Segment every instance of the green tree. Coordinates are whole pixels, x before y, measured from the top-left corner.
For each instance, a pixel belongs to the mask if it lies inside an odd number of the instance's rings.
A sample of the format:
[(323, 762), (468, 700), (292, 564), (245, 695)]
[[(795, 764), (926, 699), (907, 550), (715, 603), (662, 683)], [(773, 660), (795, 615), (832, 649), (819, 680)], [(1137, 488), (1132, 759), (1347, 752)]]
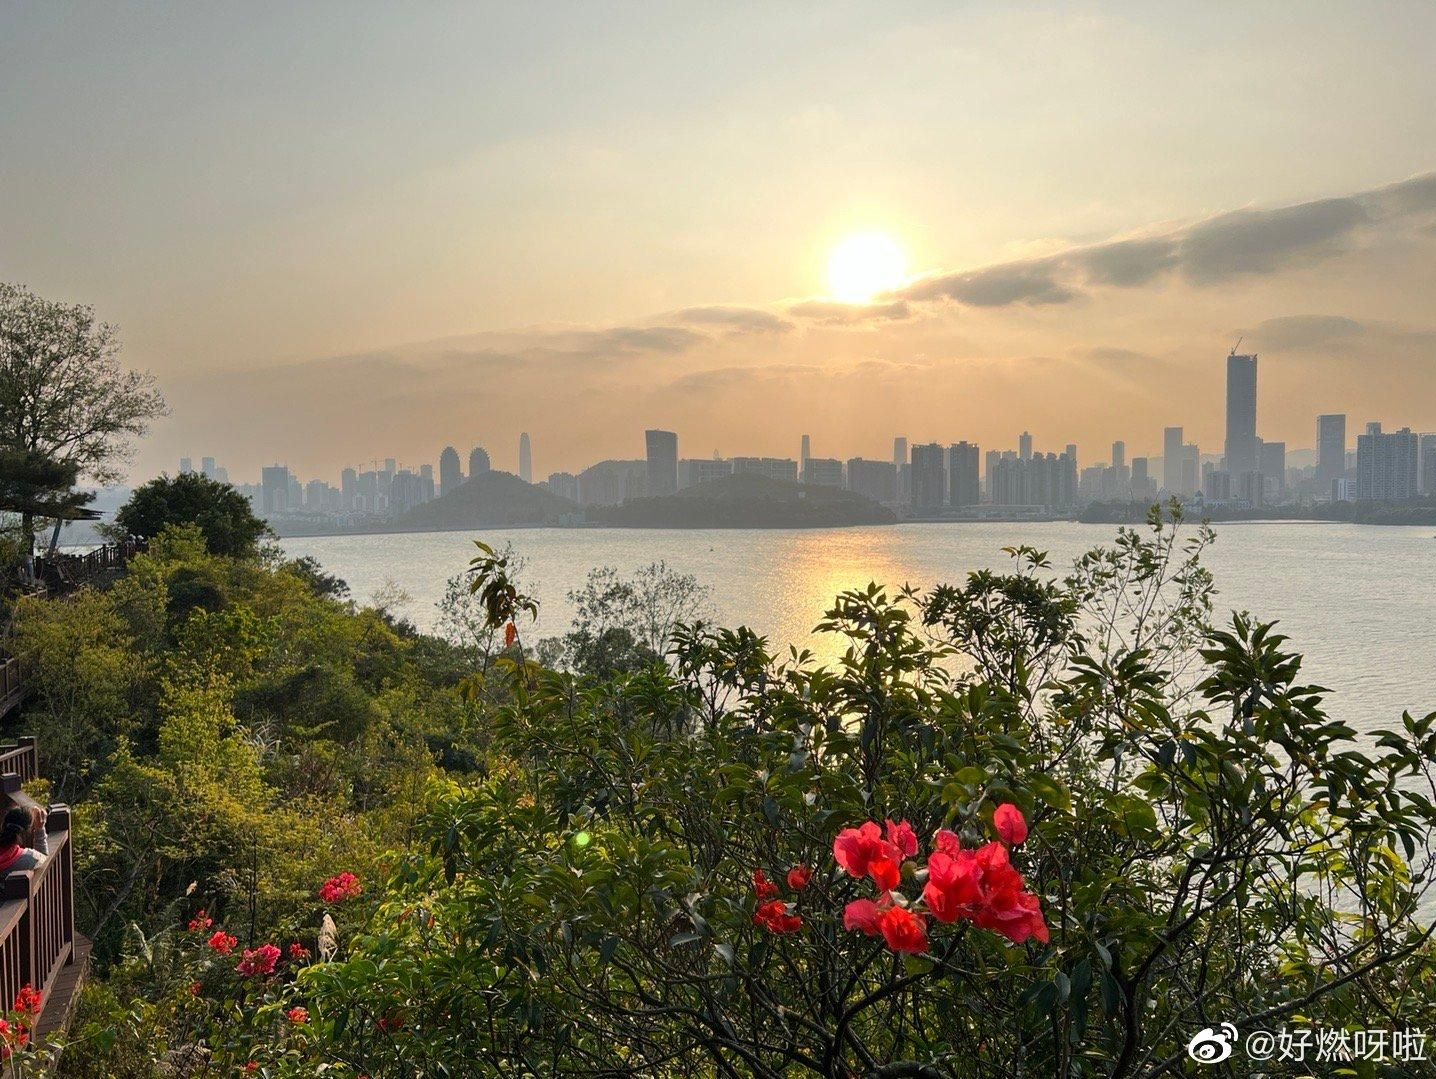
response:
[(193, 524), (200, 529), (210, 554), (232, 557), (248, 557), (255, 553), (259, 540), (268, 533), (268, 525), (254, 514), (248, 500), (231, 485), (191, 472), (172, 477), (160, 476), (138, 487), (116, 514), (115, 525), (123, 533), (148, 539), (157, 536), (171, 525)]
[[(0, 449), (36, 454), (49, 461), (74, 467), (78, 476), (102, 482), (118, 479), (131, 439), (145, 434), (151, 421), (165, 412), (164, 402), (150, 374), (125, 370), (118, 361), (119, 340), (114, 326), (96, 321), (91, 307), (47, 301), (20, 285), (0, 283)], [(27, 551), (33, 550), (34, 514), (22, 511), (22, 527)]]

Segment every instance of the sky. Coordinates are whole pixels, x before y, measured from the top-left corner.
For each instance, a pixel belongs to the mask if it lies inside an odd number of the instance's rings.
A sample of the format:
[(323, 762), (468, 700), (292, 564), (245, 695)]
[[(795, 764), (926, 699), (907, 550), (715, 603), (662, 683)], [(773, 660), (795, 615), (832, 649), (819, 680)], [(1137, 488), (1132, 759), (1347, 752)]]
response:
[[(277, 461), (310, 478), (390, 456), (417, 468), (446, 446), (485, 445), (499, 468), (515, 469), (519, 432), (531, 432), (537, 475), (641, 453), (645, 426), (677, 430), (683, 456), (794, 455), (807, 432), (815, 455), (890, 457), (893, 436), (1012, 449), (1024, 429), (1042, 450), (1078, 443), (1082, 464), (1106, 459), (1115, 438), (1133, 455), (1160, 452), (1162, 426), (1181, 424), (1204, 450), (1221, 450), (1223, 358), (1236, 342), (1260, 355), (1259, 434), (1310, 447), (1318, 412), (1436, 431), (1436, 64), (1436, 6), (1428, 3), (829, 3), (249, 4), (0, 4), (0, 278), (94, 310), (121, 330), (125, 363), (154, 373), (172, 408), (134, 455), (133, 479), (176, 469), (179, 457), (216, 456), (238, 481)], [(838, 302), (829, 258), (852, 235), (881, 235), (904, 264), (864, 302)]]

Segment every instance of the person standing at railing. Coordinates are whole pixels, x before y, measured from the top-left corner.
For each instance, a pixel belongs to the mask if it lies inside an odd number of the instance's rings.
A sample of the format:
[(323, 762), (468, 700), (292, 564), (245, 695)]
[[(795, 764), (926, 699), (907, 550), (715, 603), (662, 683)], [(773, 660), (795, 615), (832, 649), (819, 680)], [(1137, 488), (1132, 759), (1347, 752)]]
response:
[(7, 811), (0, 826), (0, 875), (14, 871), (32, 870), (40, 867), (49, 853), (46, 828), (47, 810), (37, 806), (32, 808), (15, 807)]

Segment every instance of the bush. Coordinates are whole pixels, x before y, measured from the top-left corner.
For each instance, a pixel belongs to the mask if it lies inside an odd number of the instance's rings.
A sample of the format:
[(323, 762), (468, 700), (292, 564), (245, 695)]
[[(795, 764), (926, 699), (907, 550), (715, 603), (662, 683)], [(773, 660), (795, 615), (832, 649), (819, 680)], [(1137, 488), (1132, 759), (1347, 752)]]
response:
[(122, 533), (148, 539), (158, 536), (169, 526), (190, 524), (199, 527), (210, 554), (232, 557), (246, 557), (254, 554), (260, 539), (268, 533), (268, 526), (253, 513), (248, 500), (230, 485), (192, 472), (171, 477), (161, 476), (142, 485), (133, 492), (130, 499), (116, 514), (115, 525)]

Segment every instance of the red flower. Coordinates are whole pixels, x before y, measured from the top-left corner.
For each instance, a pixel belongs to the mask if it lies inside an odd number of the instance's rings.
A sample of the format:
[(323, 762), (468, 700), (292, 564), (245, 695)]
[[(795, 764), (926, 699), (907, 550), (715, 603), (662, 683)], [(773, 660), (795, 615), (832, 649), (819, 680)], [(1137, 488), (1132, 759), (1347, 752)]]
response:
[(510, 621), (505, 625), (504, 636), (504, 644), (505, 648), (513, 647), (518, 638), (518, 632), (515, 623)]
[(229, 955), (237, 944), (237, 938), (221, 930), (215, 931), (207, 941), (208, 946), (219, 955)]
[(188, 990), (191, 996), (199, 996), (202, 989), (202, 985), (200, 981), (195, 981), (189, 984)]
[(240, 973), (248, 976), (257, 975), (267, 975), (272, 973), (280, 956), (280, 949), (272, 944), (264, 944), (260, 948), (252, 950), (245, 949), (241, 962), (235, 968)]
[(881, 933), (880, 924), (882, 915), (890, 905), (890, 900), (885, 894), (879, 902), (864, 898), (851, 901), (844, 908), (843, 920), (844, 928), (848, 930), (859, 930), (869, 936), (877, 936)]
[(290, 1009), (285, 1013), (288, 1020), (292, 1023), (297, 1025), (306, 1024), (310, 1016), (306, 1008), (297, 1006)]
[(402, 1021), (399, 1016), (392, 1014), (380, 1018), (377, 1022), (378, 1027), (383, 1031), (387, 1033), (391, 1033), (400, 1029), (402, 1025)]
[(833, 842), (834, 860), (854, 878), (871, 875), (881, 890), (888, 890), (896, 885), (900, 877), (901, 850), (893, 843), (883, 839), (881, 830), (876, 823), (868, 821), (859, 828), (842, 829)]
[(244, 1064), (243, 1071), (248, 1072), (253, 1072), (257, 1070), (259, 1066), (257, 1061), (252, 1060)]
[(195, 915), (188, 923), (188, 930), (191, 932), (200, 932), (211, 927), (213, 923), (205, 910), (201, 909)]
[(12, 1005), (12, 1010), (36, 1015), (40, 1013), (43, 1001), (41, 994), (30, 985), (26, 984), (19, 991)]
[(957, 835), (949, 829), (940, 829), (935, 833), (934, 846), (934, 851), (954, 856), (961, 847), (960, 841)]
[(928, 865), (929, 878), (923, 892), (923, 898), (929, 911), (941, 922), (952, 923), (979, 897), (979, 873), (975, 852), (958, 850), (952, 856), (936, 850), (929, 858)]
[(801, 891), (809, 884), (811, 877), (811, 869), (805, 864), (800, 864), (789, 869), (786, 876), (786, 880), (790, 891)]
[(923, 916), (902, 907), (894, 906), (883, 912), (877, 924), (887, 945), (894, 953), (921, 954), (927, 952), (928, 944)]
[(362, 892), (362, 887), (357, 877), (351, 872), (346, 871), (329, 878), (320, 888), (318, 894), (322, 901), (328, 904), (334, 904), (349, 899), (358, 897)]
[(753, 871), (752, 877), (754, 892), (760, 902), (771, 899), (779, 894), (779, 887), (767, 879), (762, 869), (758, 868)]
[(918, 841), (915, 832), (907, 821), (894, 822), (889, 819), (886, 823), (886, 838), (899, 852), (903, 858), (912, 857), (918, 852)]
[(296, 941), (289, 944), (287, 950), (288, 956), (292, 961), (299, 962), (309, 959), (311, 955), (310, 950), (301, 943)]
[(754, 923), (762, 926), (771, 933), (780, 934), (796, 932), (803, 926), (801, 916), (789, 913), (787, 903), (780, 899), (774, 899), (759, 905), (753, 917)]
[(1021, 845), (1028, 837), (1028, 828), (1024, 818), (1017, 806), (1011, 803), (1004, 803), (996, 808), (993, 818), (994, 827), (1002, 841), (1010, 846)]

